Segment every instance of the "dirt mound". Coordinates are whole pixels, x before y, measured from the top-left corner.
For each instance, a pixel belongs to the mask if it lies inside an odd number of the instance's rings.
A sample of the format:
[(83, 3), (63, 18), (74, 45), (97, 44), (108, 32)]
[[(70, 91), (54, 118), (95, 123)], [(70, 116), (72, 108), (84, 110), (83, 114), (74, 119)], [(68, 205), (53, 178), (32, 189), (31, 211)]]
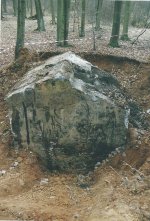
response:
[[(62, 174), (55, 173), (51, 174), (39, 165), (39, 159), (28, 149), (19, 151), (11, 146), (11, 139), (10, 134), (7, 108), (4, 99), (9, 90), (24, 73), (26, 71), (42, 62), (33, 63), (29, 59), (25, 65), (20, 61), (20, 68), (16, 68), (16, 62), (0, 70), (0, 133), (0, 219), (5, 219), (9, 220), (14, 219), (34, 220), (69, 221), (79, 220), (80, 221), (114, 221), (136, 221), (150, 221), (150, 163), (150, 132), (147, 130), (133, 128), (130, 137), (130, 141), (128, 145), (125, 149), (119, 149), (114, 153), (100, 165), (96, 165), (95, 170), (86, 175)], [(95, 57), (89, 61), (97, 64), (101, 68), (114, 73), (134, 100), (138, 103), (145, 113), (150, 108), (149, 99), (150, 101), (149, 84), (149, 70), (150, 64), (146, 64), (132, 61), (133, 62), (123, 60), (121, 61), (111, 60), (106, 57), (101, 57), (101, 59)], [(149, 113), (146, 118), (149, 119)]]

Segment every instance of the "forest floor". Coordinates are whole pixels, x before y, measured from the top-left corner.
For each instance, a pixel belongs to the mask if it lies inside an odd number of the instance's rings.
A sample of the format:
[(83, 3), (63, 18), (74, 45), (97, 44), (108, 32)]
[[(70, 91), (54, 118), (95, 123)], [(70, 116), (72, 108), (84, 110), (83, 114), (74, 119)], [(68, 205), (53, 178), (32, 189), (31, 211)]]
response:
[[(33, 50), (40, 51), (50, 51), (55, 52), (66, 51), (70, 50), (76, 52), (87, 52), (98, 53), (128, 57), (143, 61), (147, 61), (150, 55), (149, 50), (150, 52), (150, 29), (131, 27), (129, 27), (129, 35), (130, 41), (126, 42), (124, 41), (120, 41), (120, 48), (114, 48), (108, 47), (109, 42), (111, 34), (111, 25), (103, 23), (100, 30), (95, 32), (95, 46), (96, 50), (93, 50), (94, 42), (92, 24), (86, 24), (85, 38), (79, 38), (79, 32), (77, 22), (74, 27), (72, 22), (70, 23), (69, 40), (69, 47), (63, 48), (57, 47), (56, 40), (56, 35), (57, 31), (56, 29), (56, 25), (52, 25), (50, 17), (46, 16), (44, 18), (45, 22), (46, 32), (40, 32), (36, 31), (37, 25), (37, 20), (32, 20), (26, 19), (25, 36), (25, 47)], [(6, 15), (2, 22), (1, 27), (2, 31), (1, 32), (1, 37), (0, 54), (2, 58), (0, 62), (1, 65), (7, 64), (9, 62), (14, 59), (14, 51), (16, 40), (16, 35), (17, 31), (16, 30), (17, 25), (16, 22), (16, 18), (8, 15)]]
[[(86, 31), (86, 36), (88, 40), (77, 41), (77, 45), (73, 40), (74, 47), (65, 49), (57, 48), (55, 44), (47, 45), (46, 41), (54, 41), (56, 27), (50, 27), (54, 29), (44, 33), (31, 32), (37, 27), (35, 21), (27, 21), (26, 42), (32, 42), (36, 43), (42, 41), (43, 44), (28, 45), (28, 48), (34, 49), (34, 52), (29, 52), (25, 53), (15, 62), (9, 64), (13, 57), (13, 53), (15, 41), (15, 19), (8, 16), (3, 22), (2, 27), (2, 31), (3, 38), (1, 50), (1, 57), (2, 67), (0, 70), (0, 220), (5, 220), (66, 221), (135, 221), (150, 221), (150, 131), (147, 129), (140, 129), (132, 128), (129, 141), (124, 152), (116, 155), (103, 165), (89, 174), (89, 187), (84, 189), (78, 185), (79, 175), (73, 174), (63, 174), (47, 172), (44, 168), (40, 166), (37, 157), (30, 150), (14, 150), (11, 145), (11, 134), (9, 128), (8, 110), (4, 98), (10, 89), (23, 75), (28, 70), (43, 62), (35, 51), (43, 51), (47, 51), (51, 54), (68, 50), (72, 50), (82, 54), (85, 58), (103, 69), (116, 75), (119, 81), (126, 90), (144, 111), (146, 116), (146, 120), (150, 121), (150, 61), (149, 63), (150, 49), (148, 43), (148, 34), (142, 35), (138, 42), (132, 46), (131, 43), (121, 43), (121, 48), (114, 49), (107, 47), (109, 36), (106, 26), (102, 31), (107, 33), (97, 40), (97, 50), (93, 52), (92, 45), (93, 40), (89, 39), (92, 35), (88, 28)], [(116, 56), (129, 57), (120, 60)], [(139, 30), (135, 30), (134, 34), (137, 34)]]

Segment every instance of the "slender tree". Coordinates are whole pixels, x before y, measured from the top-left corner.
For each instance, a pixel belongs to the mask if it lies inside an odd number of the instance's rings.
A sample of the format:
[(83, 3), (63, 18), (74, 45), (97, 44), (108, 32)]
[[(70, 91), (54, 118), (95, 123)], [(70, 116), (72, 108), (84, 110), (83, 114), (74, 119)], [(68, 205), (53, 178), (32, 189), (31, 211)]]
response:
[(33, 15), (33, 0), (30, 0), (30, 17), (34, 16)]
[(70, 4), (70, 0), (57, 0), (57, 45), (60, 46), (67, 46), (68, 44), (68, 39), (69, 23), (69, 18)]
[(50, 0), (50, 7), (52, 19), (52, 23), (54, 26), (55, 22), (55, 15), (54, 2), (53, 0)]
[(124, 12), (123, 25), (123, 29), (122, 33), (121, 40), (125, 40), (125, 41), (129, 40), (128, 33), (128, 27), (129, 23), (130, 11), (131, 1), (126, 1), (124, 5)]
[(69, 22), (70, 8), (70, 0), (65, 0), (64, 9), (64, 22), (65, 20), (64, 27), (65, 27), (64, 30), (64, 45), (68, 45), (68, 41), (69, 27)]
[(64, 7), (64, 0), (57, 0), (57, 45), (60, 46), (64, 46), (64, 9), (63, 11)]
[(101, 12), (103, 1), (104, 0), (97, 0), (96, 11), (96, 24), (95, 29), (96, 31), (100, 30), (100, 24), (101, 16)]
[(41, 31), (45, 31), (45, 26), (44, 22), (42, 9), (41, 5), (41, 1), (39, 0), (35, 0), (36, 13), (37, 17), (37, 23), (38, 25), (37, 30), (41, 32)]
[(7, 1), (5, 0), (0, 0), (2, 1), (2, 5), (4, 13), (7, 13)]
[(13, 4), (14, 16), (17, 16), (17, 0), (13, 0)]
[(81, 9), (82, 7), (81, 18), (81, 24), (79, 36), (82, 37), (86, 36), (85, 35), (85, 13), (86, 1), (85, 0), (81, 0), (81, 5), (82, 3)]
[(16, 60), (19, 56), (20, 49), (24, 47), (24, 43), (25, 29), (25, 24), (26, 8), (26, 0), (18, 0), (18, 11), (17, 26), (17, 37), (15, 51), (15, 58)]
[(30, 8), (30, 0), (26, 0), (26, 12), (29, 12)]
[(120, 24), (121, 13), (122, 1), (120, 0), (115, 0), (114, 8), (113, 23), (111, 36), (109, 45), (113, 47), (119, 47), (118, 40), (119, 40)]
[(3, 16), (2, 15), (2, 5), (0, 1), (0, 17), (1, 21)]
[(75, 31), (75, 27), (76, 19), (76, 8), (77, 0), (74, 1), (73, 12), (73, 33)]

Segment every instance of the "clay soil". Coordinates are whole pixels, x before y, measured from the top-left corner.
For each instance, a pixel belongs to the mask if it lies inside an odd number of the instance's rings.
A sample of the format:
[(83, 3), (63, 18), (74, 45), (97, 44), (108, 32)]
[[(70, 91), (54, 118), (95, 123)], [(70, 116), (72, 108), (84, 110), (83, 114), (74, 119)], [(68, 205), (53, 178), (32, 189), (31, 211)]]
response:
[[(7, 220), (64, 221), (72, 221), (76, 220), (81, 221), (150, 221), (150, 130), (141, 128), (140, 133), (136, 134), (136, 129), (132, 128), (133, 132), (123, 153), (119, 153), (101, 166), (84, 177), (86, 185), (80, 185), (80, 174), (61, 174), (55, 171), (51, 173), (41, 166), (39, 159), (28, 149), (17, 150), (12, 147), (12, 140), (9, 125), (8, 111), (4, 98), (7, 93), (10, 89), (21, 77), (27, 70), (43, 62), (37, 54), (24, 51), (20, 59), (15, 63), (5, 66), (0, 72), (0, 166), (0, 170), (4, 172), (0, 177), (0, 220)], [(83, 57), (105, 70), (115, 74), (125, 89), (145, 112), (150, 108), (150, 77), (149, 72), (150, 68), (150, 64), (124, 58), (105, 56), (96, 54), (92, 55), (83, 53)], [(149, 119), (149, 114), (145, 114), (147, 122)]]

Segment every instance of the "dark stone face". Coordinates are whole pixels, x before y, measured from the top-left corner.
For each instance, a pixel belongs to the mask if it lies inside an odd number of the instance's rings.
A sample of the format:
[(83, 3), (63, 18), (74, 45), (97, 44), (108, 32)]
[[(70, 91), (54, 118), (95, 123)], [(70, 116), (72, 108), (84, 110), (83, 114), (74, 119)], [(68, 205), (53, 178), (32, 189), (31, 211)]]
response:
[[(121, 93), (117, 80), (113, 76), (98, 69), (85, 61), (70, 53), (62, 55), (62, 57), (58, 56), (53, 60), (49, 60), (50, 64), (48, 67), (46, 62), (46, 64), (28, 73), (20, 84), (19, 89), (17, 85), (16, 91), (9, 95), (7, 99), (12, 113), (12, 130), (15, 138), (18, 142), (18, 144), (24, 146), (28, 145), (35, 152), (39, 155), (45, 165), (51, 170), (56, 169), (63, 171), (75, 170), (78, 171), (85, 171), (94, 167), (95, 163), (105, 158), (107, 154), (117, 147), (126, 144), (126, 135), (125, 118), (127, 118), (126, 111), (118, 106), (119, 102), (115, 96), (110, 101), (108, 94), (113, 91), (118, 93), (123, 102), (125, 99)], [(29, 80), (32, 76), (33, 80)], [(70, 56), (72, 59), (70, 62)]]
[(14, 139), (14, 143), (17, 142), (20, 147), (22, 142), (21, 139), (21, 131), (20, 129), (22, 125), (20, 121), (20, 117), (19, 112), (18, 110), (13, 108), (12, 117), (11, 123), (12, 131), (13, 131), (15, 135)]

